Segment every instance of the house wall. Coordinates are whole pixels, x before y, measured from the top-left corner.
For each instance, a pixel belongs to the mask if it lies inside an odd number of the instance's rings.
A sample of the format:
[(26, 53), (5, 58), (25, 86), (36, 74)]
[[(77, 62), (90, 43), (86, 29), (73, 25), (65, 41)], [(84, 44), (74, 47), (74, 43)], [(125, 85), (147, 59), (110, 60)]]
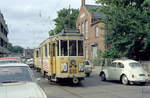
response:
[[(84, 44), (85, 48), (84, 46), (85, 50), (84, 53), (86, 57), (86, 59), (91, 60), (92, 62), (93, 58), (93, 48), (91, 47), (95, 46), (93, 47), (97, 46), (97, 49), (103, 51), (105, 50), (104, 40), (103, 36), (105, 32), (102, 28), (103, 26), (104, 28), (104, 24), (100, 22), (94, 23), (93, 25), (93, 17), (92, 13), (88, 12), (88, 11), (84, 5), (85, 4), (83, 4), (80, 9), (80, 10), (76, 23), (76, 28), (81, 30), (79, 31), (84, 34)], [(86, 20), (88, 23), (88, 38), (86, 38)], [(96, 37), (96, 27), (100, 28), (99, 29), (98, 34), (100, 36)], [(83, 33), (83, 28), (82, 24), (84, 24), (84, 31)], [(86, 52), (87, 51), (89, 52)]]

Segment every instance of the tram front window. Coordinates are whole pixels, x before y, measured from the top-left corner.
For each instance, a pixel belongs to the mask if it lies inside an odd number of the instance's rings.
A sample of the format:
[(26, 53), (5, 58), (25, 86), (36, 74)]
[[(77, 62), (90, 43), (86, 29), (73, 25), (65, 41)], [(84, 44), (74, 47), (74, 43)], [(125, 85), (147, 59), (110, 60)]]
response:
[(67, 40), (61, 40), (61, 56), (67, 56), (68, 55), (67, 46)]
[(79, 40), (78, 43), (78, 56), (83, 56), (83, 41)]
[(70, 40), (69, 43), (69, 56), (76, 56), (76, 40)]

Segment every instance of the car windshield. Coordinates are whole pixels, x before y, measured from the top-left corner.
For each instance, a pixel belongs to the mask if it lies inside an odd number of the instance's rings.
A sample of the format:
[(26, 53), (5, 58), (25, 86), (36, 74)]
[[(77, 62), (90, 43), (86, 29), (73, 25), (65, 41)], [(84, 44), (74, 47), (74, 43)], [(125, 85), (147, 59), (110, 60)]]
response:
[(9, 66), (5, 67), (0, 67), (0, 83), (10, 83), (17, 82), (28, 81), (32, 81), (32, 77), (30, 73), (29, 68), (25, 66), (18, 66), (20, 67), (16, 66), (18, 67), (12, 66)]
[(131, 62), (133, 63), (129, 63), (130, 67), (141, 67), (141, 64), (136, 62)]

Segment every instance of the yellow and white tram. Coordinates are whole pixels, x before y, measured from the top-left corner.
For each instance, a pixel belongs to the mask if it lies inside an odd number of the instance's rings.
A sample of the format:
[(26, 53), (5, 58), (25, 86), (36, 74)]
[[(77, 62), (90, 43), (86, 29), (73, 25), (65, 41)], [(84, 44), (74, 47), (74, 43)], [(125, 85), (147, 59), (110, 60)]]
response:
[(39, 47), (34, 50), (35, 67), (41, 70), (42, 75), (48, 77), (49, 81), (58, 81), (66, 79), (70, 79), (75, 84), (79, 83), (79, 82), (85, 78), (84, 65), (83, 63), (85, 59), (84, 52), (84, 42), (83, 34), (82, 34), (77, 30), (65, 29), (60, 33), (58, 34), (48, 38), (48, 39), (41, 43)]

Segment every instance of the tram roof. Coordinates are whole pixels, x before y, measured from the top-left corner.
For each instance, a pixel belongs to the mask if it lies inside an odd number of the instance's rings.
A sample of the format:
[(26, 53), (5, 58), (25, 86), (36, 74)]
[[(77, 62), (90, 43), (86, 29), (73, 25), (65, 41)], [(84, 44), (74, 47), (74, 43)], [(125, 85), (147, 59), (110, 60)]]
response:
[(83, 37), (83, 34), (81, 33), (80, 32), (78, 29), (72, 29), (66, 28), (64, 29), (59, 33), (55, 35), (51, 36), (50, 37), (50, 38), (54, 37), (63, 36), (74, 36)]
[(74, 29), (66, 28), (64, 29), (59, 33), (55, 35), (51, 36), (42, 42), (40, 45), (47, 41), (48, 40), (52, 38), (59, 37), (68, 37), (66, 36), (71, 37), (83, 37), (83, 35), (84, 34), (80, 33), (79, 29)]

